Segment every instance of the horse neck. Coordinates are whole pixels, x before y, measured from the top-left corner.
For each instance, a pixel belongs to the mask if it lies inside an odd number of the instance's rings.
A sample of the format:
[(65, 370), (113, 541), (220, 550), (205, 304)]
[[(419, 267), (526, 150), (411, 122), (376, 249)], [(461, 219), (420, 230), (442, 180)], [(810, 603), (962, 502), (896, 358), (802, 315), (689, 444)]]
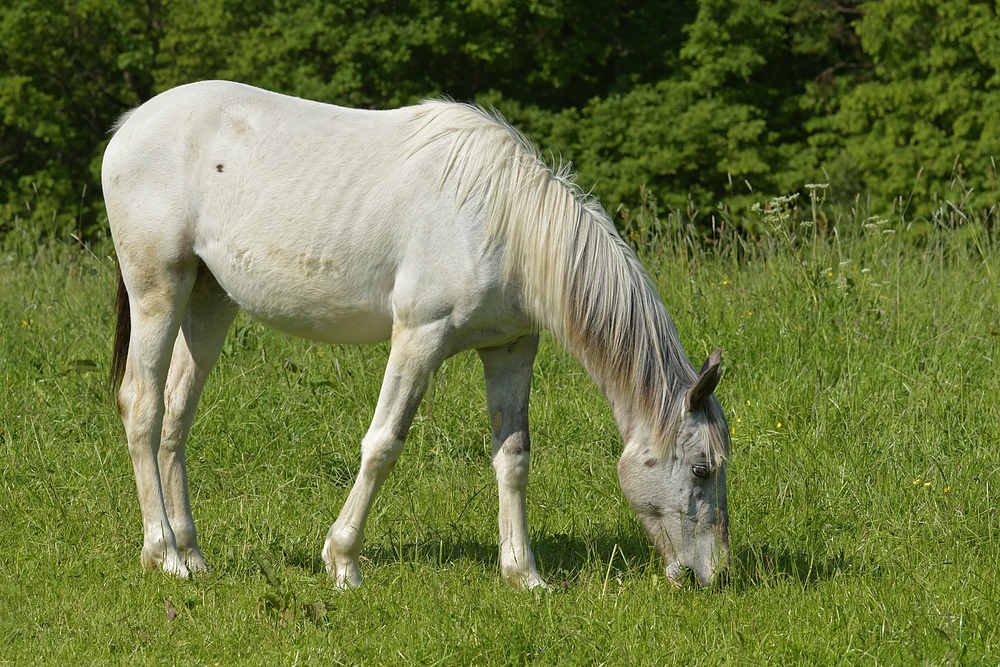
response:
[(597, 251), (579, 263), (579, 270), (570, 276), (571, 287), (567, 303), (565, 343), (582, 361), (590, 374), (603, 389), (623, 430), (637, 427), (626, 421), (640, 419), (654, 432), (666, 429), (685, 388), (696, 380), (694, 371), (681, 345), (673, 324), (649, 276), (632, 251), (615, 232), (595, 225), (592, 230)]
[(475, 130), (461, 135), (445, 173), (458, 177), (460, 197), (480, 197), (490, 241), (504, 247), (505, 273), (509, 282), (520, 286), (524, 309), (539, 327), (551, 330), (582, 363), (613, 405), (630, 405), (647, 414), (654, 428), (665, 428), (680, 393), (698, 377), (679, 343), (676, 332), (649, 276), (627, 244), (618, 235), (611, 220), (595, 201), (586, 198), (563, 170), (552, 172), (531, 149), (530, 143), (508, 125), (494, 119), (485, 122), (481, 111), (465, 108), (464, 113), (473, 115)]

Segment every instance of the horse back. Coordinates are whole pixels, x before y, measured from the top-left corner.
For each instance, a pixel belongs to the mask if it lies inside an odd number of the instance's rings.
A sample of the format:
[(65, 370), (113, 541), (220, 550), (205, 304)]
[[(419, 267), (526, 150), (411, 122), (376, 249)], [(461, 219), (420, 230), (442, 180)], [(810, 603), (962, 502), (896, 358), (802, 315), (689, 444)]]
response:
[(135, 266), (200, 260), (235, 302), (258, 318), (289, 333), (334, 342), (370, 342), (387, 338), (401, 312), (417, 319), (448, 311), (466, 319), (482, 309), (485, 297), (502, 289), (502, 271), (493, 254), (484, 251), (487, 241), (479, 203), (460, 197), (442, 172), (449, 159), (449, 142), (434, 141), (434, 114), (441, 114), (441, 105), (423, 105), (388, 111), (355, 110), (293, 98), (230, 82), (202, 82), (168, 90), (127, 115), (106, 151), (103, 175), (109, 218), (121, 261)]

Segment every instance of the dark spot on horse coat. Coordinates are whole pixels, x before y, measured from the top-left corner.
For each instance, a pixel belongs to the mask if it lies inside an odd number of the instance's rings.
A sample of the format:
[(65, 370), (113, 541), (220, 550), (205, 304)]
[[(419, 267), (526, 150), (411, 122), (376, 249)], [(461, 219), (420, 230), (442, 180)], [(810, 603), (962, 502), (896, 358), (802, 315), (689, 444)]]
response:
[(216, 167), (217, 172), (222, 173), (224, 169), (223, 164), (219, 163), (221, 164), (217, 164)]
[(645, 466), (650, 468), (655, 466), (657, 462), (655, 458), (649, 458), (644, 461)]

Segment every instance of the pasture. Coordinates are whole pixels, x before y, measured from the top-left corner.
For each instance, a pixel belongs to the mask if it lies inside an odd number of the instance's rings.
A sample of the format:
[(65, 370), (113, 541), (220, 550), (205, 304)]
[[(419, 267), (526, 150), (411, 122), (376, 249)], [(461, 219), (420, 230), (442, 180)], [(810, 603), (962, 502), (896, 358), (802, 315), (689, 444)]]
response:
[(577, 361), (545, 335), (535, 367), (531, 409), (533, 444), (527, 513), (539, 571), (552, 591), (519, 592), (501, 583), (497, 558), (497, 499), (480, 362), (469, 352), (445, 362), (414, 423), (404, 453), (375, 505), (362, 558), (363, 589), (334, 591), (319, 552), (357, 471), (360, 443), (375, 404), (389, 347), (332, 347), (286, 338), (240, 315), (207, 386), (187, 450), (193, 510), (210, 573), (182, 581), (142, 570), (140, 517), (131, 462), (106, 380), (112, 333), (114, 270), (109, 241), (88, 252), (67, 238), (36, 249), (13, 229), (0, 256), (0, 589), (0, 664), (784, 665), (793, 664), (997, 664), (1000, 660), (1000, 373), (1000, 259), (995, 235), (975, 216), (952, 215), (917, 223), (813, 203), (796, 216), (779, 200), (760, 213), (761, 237), (751, 242), (724, 231), (702, 244), (677, 219), (638, 218), (631, 239), (655, 280), (690, 357), (698, 364), (716, 347), (723, 348), (723, 378), (717, 391), (733, 433), (728, 479), (732, 567), (727, 581), (712, 590), (674, 590), (615, 479), (621, 444), (609, 407)]

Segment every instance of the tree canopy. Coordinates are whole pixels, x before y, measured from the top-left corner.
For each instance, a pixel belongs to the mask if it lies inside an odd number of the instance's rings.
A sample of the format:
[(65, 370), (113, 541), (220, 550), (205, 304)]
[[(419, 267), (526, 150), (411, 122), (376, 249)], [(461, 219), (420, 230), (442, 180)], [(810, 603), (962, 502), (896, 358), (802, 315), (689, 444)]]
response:
[(973, 0), (705, 0), (620, 3), (607, 0), (303, 0), (184, 0), (125, 3), (109, 0), (8, 0), (0, 9), (0, 225), (30, 224), (41, 234), (75, 229), (86, 235), (99, 235), (105, 224), (99, 181), (100, 162), (113, 122), (124, 111), (173, 86), (199, 79), (226, 78), (329, 103), (383, 109), (442, 95), (494, 105), (543, 148), (575, 163), (581, 185), (598, 195), (609, 210), (636, 205), (646, 194), (701, 221), (721, 197), (738, 202), (801, 190), (806, 183), (829, 182), (830, 195), (848, 200), (861, 193), (887, 206), (902, 200), (916, 214), (932, 210), (943, 198), (960, 197), (975, 206), (990, 207), (996, 198), (995, 157), (1000, 150), (1000, 127), (992, 102), (1000, 95), (1000, 23), (996, 3)]

